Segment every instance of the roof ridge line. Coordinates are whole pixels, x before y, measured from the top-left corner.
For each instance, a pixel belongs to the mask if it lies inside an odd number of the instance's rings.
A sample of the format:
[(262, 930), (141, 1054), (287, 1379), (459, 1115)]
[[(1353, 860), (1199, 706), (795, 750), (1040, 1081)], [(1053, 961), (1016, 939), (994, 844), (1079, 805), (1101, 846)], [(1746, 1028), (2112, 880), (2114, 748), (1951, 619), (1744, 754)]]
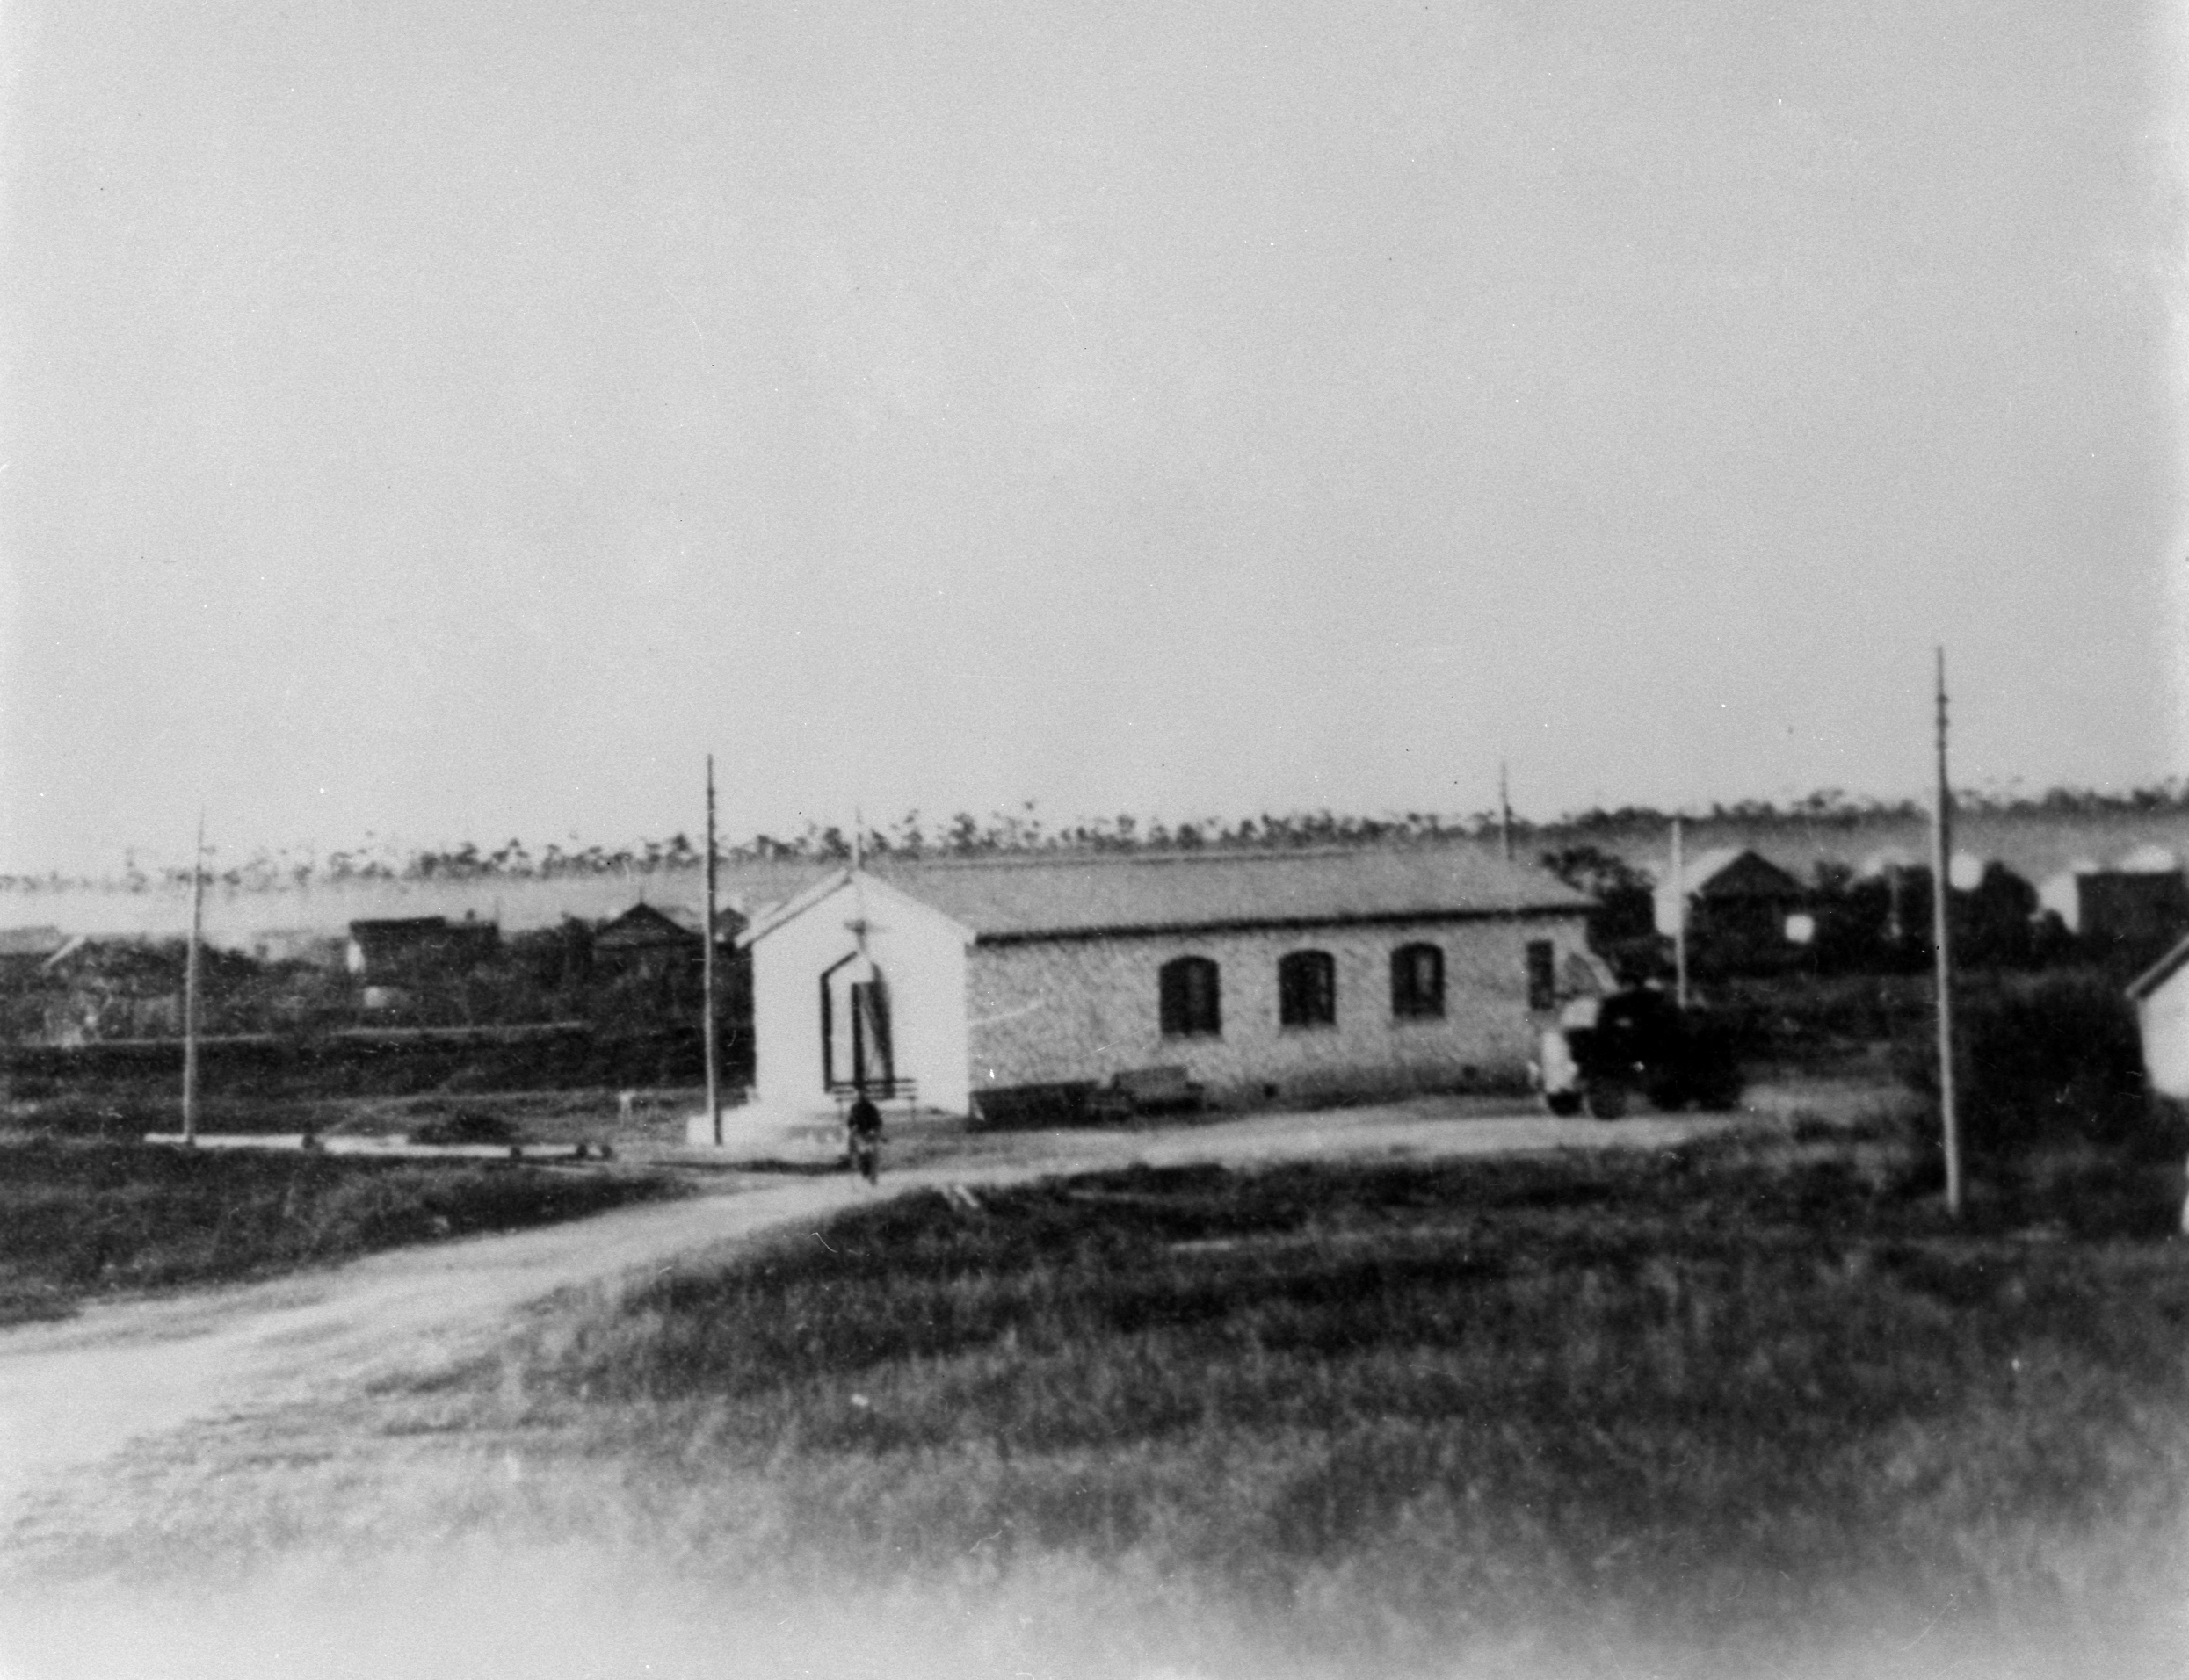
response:
[(1207, 846), (1183, 850), (1144, 851), (1061, 850), (1055, 852), (1015, 852), (984, 855), (948, 854), (907, 857), (901, 854), (869, 855), (862, 866), (870, 872), (897, 867), (978, 870), (1059, 866), (1120, 866), (1279, 861), (1291, 858), (1383, 853), (1395, 855), (1475, 849), (1497, 862), (1527, 869), (1537, 866), (1523, 859), (1496, 857), (1490, 841), (1462, 840), (1450, 842), (1328, 844), (1278, 847)]

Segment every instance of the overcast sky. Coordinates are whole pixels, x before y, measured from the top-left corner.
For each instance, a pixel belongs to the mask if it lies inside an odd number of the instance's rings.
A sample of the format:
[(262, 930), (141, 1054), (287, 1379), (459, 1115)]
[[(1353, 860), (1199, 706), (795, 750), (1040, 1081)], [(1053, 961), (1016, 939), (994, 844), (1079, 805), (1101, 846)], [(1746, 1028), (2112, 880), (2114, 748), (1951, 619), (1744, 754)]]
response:
[(2127, 786), (2185, 771), (2181, 55), (2158, 8), (2043, 0), (1439, 4), (1008, 6), (437, 0), (99, 5), (23, 0), (6, 8), (0, 869), (92, 868), (184, 852), (200, 802), (224, 851), (361, 841), (609, 841), (699, 828), (702, 754), (717, 754), (728, 832), (1037, 803), (1041, 815), (1482, 808), (1507, 757), (1521, 810), (1922, 788), (1932, 644), (1948, 643), (1963, 779)]

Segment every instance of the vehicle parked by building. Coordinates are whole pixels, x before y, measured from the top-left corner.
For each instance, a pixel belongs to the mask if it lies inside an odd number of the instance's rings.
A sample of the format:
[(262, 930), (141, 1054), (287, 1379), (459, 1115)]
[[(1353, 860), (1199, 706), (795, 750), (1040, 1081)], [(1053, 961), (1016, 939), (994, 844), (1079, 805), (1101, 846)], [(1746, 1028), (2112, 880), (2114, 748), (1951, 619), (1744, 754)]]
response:
[(1668, 1112), (1689, 1106), (1718, 1111), (1735, 1105), (1743, 1085), (1731, 1031), (1700, 1009), (1684, 1009), (1663, 990), (1645, 985), (1616, 992), (1602, 998), (1577, 997), (1562, 1010), (1557, 1024), (1544, 1032), (1534, 1074), (1546, 1106), (1553, 1114), (1571, 1115), (1584, 1110), (1597, 1119), (1617, 1119), (1637, 1095)]

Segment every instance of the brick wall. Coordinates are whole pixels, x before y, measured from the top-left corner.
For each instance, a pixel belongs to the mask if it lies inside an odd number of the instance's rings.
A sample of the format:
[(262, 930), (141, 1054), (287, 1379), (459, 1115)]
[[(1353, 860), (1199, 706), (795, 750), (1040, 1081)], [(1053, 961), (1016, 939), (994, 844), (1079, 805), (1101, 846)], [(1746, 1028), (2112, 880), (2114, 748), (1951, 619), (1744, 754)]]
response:
[[(1185, 936), (1170, 935), (975, 945), (969, 954), (968, 979), (973, 1090), (1076, 1080), (1104, 1080), (1122, 1069), (1181, 1063), (1217, 1097), (1261, 1098), (1272, 1084), (1284, 1097), (1453, 1086), (1523, 1078), (1542, 1020), (1528, 1012), (1526, 944), (1549, 940), (1560, 957), (1585, 950), (1584, 924), (1578, 916), (1542, 916)], [(1220, 964), (1222, 1033), (1217, 1038), (1165, 1039), (1160, 1030), (1158, 972), (1165, 961), (1192, 954)], [(1337, 983), (1336, 1025), (1295, 1028), (1279, 1026), (1278, 960), (1300, 950), (1324, 950), (1335, 959)], [(1432, 943), (1444, 952), (1446, 1013), (1439, 1019), (1393, 1018), (1389, 957), (1401, 945)]]

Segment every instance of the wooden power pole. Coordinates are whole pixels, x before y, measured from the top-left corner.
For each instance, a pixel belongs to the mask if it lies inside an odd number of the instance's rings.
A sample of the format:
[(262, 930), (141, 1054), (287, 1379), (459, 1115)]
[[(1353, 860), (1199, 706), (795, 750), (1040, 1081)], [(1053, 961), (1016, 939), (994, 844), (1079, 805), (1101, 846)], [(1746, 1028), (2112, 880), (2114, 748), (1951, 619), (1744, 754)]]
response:
[(199, 1034), (204, 874), (204, 816), (201, 811), (193, 854), (191, 933), (187, 950), (185, 986), (182, 1121), (185, 1144), (194, 1145), (197, 1138), (199, 1068)]
[(723, 1143), (720, 1085), (716, 959), (716, 916), (717, 876), (714, 786), (711, 753), (707, 757), (706, 823), (704, 869), (703, 954), (703, 1025), (706, 1099), (712, 1143), (718, 1148)]
[(1685, 881), (1683, 818), (1676, 814), (1671, 820), (1671, 870), (1675, 924), (1676, 997), (1678, 1008), (1685, 1012), (1690, 1003), (1687, 944), (1688, 902)]
[(1507, 767), (1506, 762), (1501, 758), (1499, 772), (1499, 826), (1502, 856), (1506, 862), (1512, 861), (1514, 854)]
[(1953, 1017), (1953, 968), (1950, 938), (1951, 799), (1947, 764), (1947, 701), (1942, 644), (1936, 654), (1936, 778), (1932, 844), (1933, 921), (1937, 996), (1937, 1032), (1947, 1212), (1957, 1218), (1961, 1211), (1963, 1189), (1955, 1083)]

